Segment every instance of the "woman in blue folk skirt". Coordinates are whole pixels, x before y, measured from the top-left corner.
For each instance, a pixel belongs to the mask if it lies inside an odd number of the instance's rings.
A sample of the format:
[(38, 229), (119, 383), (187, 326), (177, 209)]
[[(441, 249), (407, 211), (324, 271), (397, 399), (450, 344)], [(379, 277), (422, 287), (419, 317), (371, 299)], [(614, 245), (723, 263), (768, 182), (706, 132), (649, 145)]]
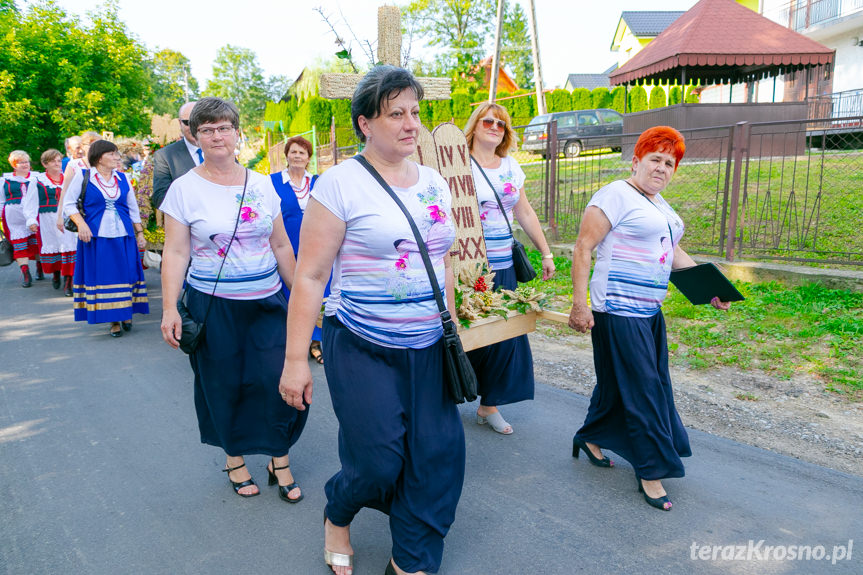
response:
[[(389, 575), (436, 572), (442, 561), (444, 538), (453, 522), (464, 479), (465, 449), (463, 429), (455, 402), (448, 396), (443, 379), (443, 328), (429, 277), (423, 264), (408, 220), (395, 202), (357, 159), (350, 160), (329, 169), (319, 178), (304, 217), (296, 278), (290, 304), (286, 359), (280, 388), (287, 403), (301, 410), (311, 401), (313, 383), (306, 355), (324, 289), (332, 270), (333, 294), (327, 301), (323, 330), (324, 365), (335, 414), (339, 422), (339, 456), (341, 467), (325, 485), (327, 504), (324, 511), (324, 559), (336, 575), (351, 575), (354, 559), (349, 526), (363, 507), (388, 513), (393, 555), (385, 570)], [(377, 66), (362, 79), (351, 100), (354, 130), (366, 146), (361, 155), (381, 174), (407, 208), (425, 240), (438, 284), (444, 287), (449, 309), (454, 309), (453, 278), (447, 255), (456, 234), (450, 217), (451, 197), (449, 188), (437, 172), (407, 160), (416, 149), (422, 88), (408, 71), (390, 66)]]
[[(72, 283), (74, 315), (75, 321), (86, 321), (91, 324), (110, 323), (110, 335), (118, 338), (131, 329), (133, 313), (148, 314), (149, 310), (146, 286), (138, 250), (145, 245), (142, 224), (134, 191), (123, 173), (117, 171), (120, 159), (116, 145), (106, 140), (97, 140), (88, 149), (89, 171), (77, 171), (70, 183), (63, 201), (64, 213), (78, 225), (77, 259)], [(87, 182), (83, 205), (84, 217), (79, 213), (76, 203), (81, 194), (85, 178)]]
[[(293, 136), (285, 142), (284, 151), (288, 167), (281, 171), (271, 175), (272, 182), (281, 200), (282, 215), (287, 233), (296, 257), (299, 249), (300, 229), (306, 208), (318, 176), (310, 174), (307, 170), (313, 151), (312, 143), (301, 136)], [(310, 357), (320, 364), (324, 362), (321, 345), (322, 329), (316, 326), (313, 332), (309, 350)], [(288, 299), (290, 298), (290, 289), (283, 285), (283, 291)], [(328, 297), (330, 292), (329, 282), (324, 290), (324, 298)]]
[[(553, 277), (555, 270), (553, 258), (536, 214), (527, 199), (524, 188), (525, 175), (518, 163), (508, 154), (518, 142), (507, 110), (498, 104), (484, 103), (476, 107), (465, 127), (465, 134), (472, 158), (472, 170), (490, 268), (495, 272), (493, 289), (516, 289), (517, 283), (512, 256), (513, 237), (509, 225), (514, 216), (542, 254), (542, 276), (544, 280)], [(534, 399), (534, 380), (532, 355), (527, 334), (506, 340), (467, 353), (477, 377), (480, 405), (477, 411), (477, 423), (489, 425), (496, 432), (507, 435), (513, 433), (513, 427), (504, 420), (497, 406)], [(501, 204), (506, 212), (500, 211)]]
[[(592, 465), (608, 468), (614, 464), (600, 449), (609, 449), (625, 458), (634, 468), (639, 490), (649, 505), (668, 512), (673, 506), (660, 480), (685, 476), (681, 458), (691, 456), (688, 436), (675, 407), (669, 373), (665, 323), (660, 307), (666, 293), (671, 270), (696, 265), (680, 245), (685, 224), (660, 194), (670, 182), (685, 151), (684, 137), (674, 128), (659, 126), (646, 130), (635, 144), (630, 178), (613, 182), (599, 190), (588, 203), (573, 254), (573, 305), (568, 325), (581, 332), (591, 331), (597, 381), (585, 420), (573, 439), (573, 457), (583, 451)], [(590, 307), (586, 302), (592, 250), (598, 251), (590, 283)], [(730, 304), (714, 298), (712, 305), (726, 311)]]

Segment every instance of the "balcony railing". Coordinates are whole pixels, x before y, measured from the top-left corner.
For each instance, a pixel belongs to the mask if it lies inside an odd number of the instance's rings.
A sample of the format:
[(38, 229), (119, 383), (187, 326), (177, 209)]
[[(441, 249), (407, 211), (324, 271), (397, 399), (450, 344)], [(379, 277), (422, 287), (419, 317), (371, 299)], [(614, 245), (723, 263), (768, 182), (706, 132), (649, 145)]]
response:
[(764, 12), (764, 16), (795, 31), (802, 31), (814, 26), (826, 24), (834, 20), (859, 12), (863, 12), (863, 0), (790, 0), (792, 1), (770, 9)]

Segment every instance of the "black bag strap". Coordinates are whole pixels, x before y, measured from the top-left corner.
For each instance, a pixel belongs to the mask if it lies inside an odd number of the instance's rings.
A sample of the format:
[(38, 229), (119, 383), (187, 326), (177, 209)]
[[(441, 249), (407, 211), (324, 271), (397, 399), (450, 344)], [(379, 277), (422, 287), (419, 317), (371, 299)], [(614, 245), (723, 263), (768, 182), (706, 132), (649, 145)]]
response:
[(413, 233), (430, 281), (443, 325), (445, 330), (455, 329), (451, 315), (444, 303), (439, 285), (428, 252), (426, 245), (409, 211), (388, 184), (366, 158), (359, 154), (354, 157), (376, 180), (394, 201), (405, 215)]
[(83, 169), (82, 172), (83, 178), (81, 192), (79, 196), (79, 203), (75, 202), (79, 206), (83, 206), (85, 200), (87, 188), (89, 183), (90, 171), (89, 169)]
[(509, 219), (507, 216), (505, 209), (499, 196), (494, 186), (491, 182), (484, 170), (476, 159), (471, 154), (470, 157), (471, 160), (479, 170), (488, 184), (492, 191), (499, 207), (507, 224), (510, 234), (514, 240), (514, 236)]
[[(213, 290), (209, 299), (206, 312), (203, 321), (200, 323), (205, 324), (207, 320), (212, 302), (214, 298), (221, 275), (226, 259), (236, 235), (241, 214), (247, 187), (249, 170), (244, 168), (244, 181), (242, 194), (235, 223), (235, 227), (228, 245), (226, 249), (215, 281)], [(187, 284), (187, 292), (189, 288)]]

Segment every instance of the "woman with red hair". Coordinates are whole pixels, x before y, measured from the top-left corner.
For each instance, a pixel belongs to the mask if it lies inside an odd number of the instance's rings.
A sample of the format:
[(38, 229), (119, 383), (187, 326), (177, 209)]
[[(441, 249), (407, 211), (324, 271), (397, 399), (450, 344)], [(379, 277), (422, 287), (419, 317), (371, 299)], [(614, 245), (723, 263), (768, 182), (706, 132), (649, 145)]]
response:
[[(685, 224), (660, 194), (670, 182), (685, 151), (684, 137), (676, 130), (665, 125), (645, 130), (635, 145), (630, 178), (605, 185), (590, 199), (572, 255), (573, 304), (568, 325), (581, 332), (591, 331), (597, 381), (584, 424), (573, 439), (573, 457), (582, 450), (595, 467), (613, 467), (613, 462), (601, 453), (601, 448), (613, 450), (632, 464), (640, 490), (648, 504), (667, 512), (673, 507), (660, 480), (684, 476), (683, 458), (691, 455), (688, 435), (675, 408), (669, 373), (665, 323), (660, 308), (665, 295), (671, 270), (696, 265), (679, 244)], [(592, 250), (597, 249), (596, 263), (590, 282), (590, 307), (586, 302)], [(714, 298), (712, 306), (726, 311), (730, 304)]]

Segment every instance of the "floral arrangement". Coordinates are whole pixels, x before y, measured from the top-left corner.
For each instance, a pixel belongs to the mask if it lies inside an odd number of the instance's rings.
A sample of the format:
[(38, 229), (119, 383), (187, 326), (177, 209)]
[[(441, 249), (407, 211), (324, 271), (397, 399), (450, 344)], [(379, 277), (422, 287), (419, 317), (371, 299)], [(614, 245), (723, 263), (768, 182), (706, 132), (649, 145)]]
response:
[(150, 160), (146, 160), (141, 164), (135, 164), (130, 174), (130, 181), (135, 190), (142, 221), (147, 221), (153, 213), (151, 202), (153, 187), (153, 165)]
[(483, 264), (478, 263), (473, 267), (463, 267), (456, 281), (455, 295), (457, 312), (457, 316), (461, 325), (467, 328), (473, 321), (493, 315), (498, 315), (506, 319), (512, 310), (522, 314), (532, 311), (539, 311), (543, 309), (547, 299), (547, 295), (530, 286), (522, 285), (513, 290), (502, 289), (498, 291), (492, 291), (494, 274)]

